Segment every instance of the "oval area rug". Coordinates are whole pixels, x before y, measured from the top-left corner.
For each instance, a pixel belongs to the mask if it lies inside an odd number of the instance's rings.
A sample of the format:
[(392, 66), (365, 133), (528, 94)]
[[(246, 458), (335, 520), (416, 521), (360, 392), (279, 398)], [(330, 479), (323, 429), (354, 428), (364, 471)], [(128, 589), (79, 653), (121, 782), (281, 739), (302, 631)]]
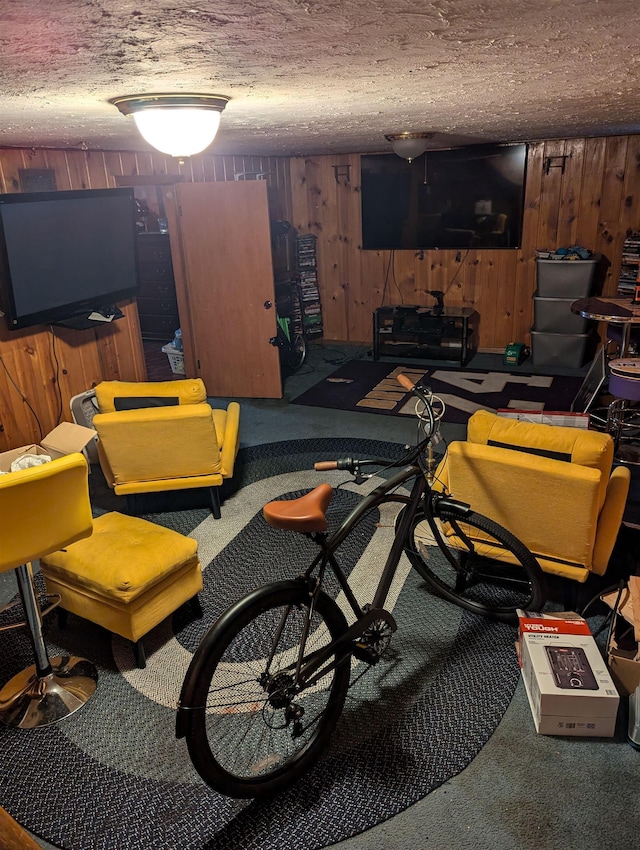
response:
[[(144, 638), (148, 659), (146, 670), (136, 669), (129, 643), (71, 615), (66, 631), (59, 632), (54, 618), (48, 618), (46, 640), (52, 656), (60, 652), (82, 654), (98, 663), (100, 678), (97, 693), (80, 711), (60, 723), (39, 730), (21, 731), (0, 727), (0, 804), (29, 830), (66, 850), (317, 850), (351, 837), (397, 814), (464, 769), (492, 735), (512, 697), (520, 674), (514, 650), (515, 628), (475, 617), (431, 595), (403, 557), (389, 602), (399, 627), (381, 661), (357, 681), (348, 694), (345, 710), (324, 759), (296, 785), (270, 800), (236, 801), (207, 788), (192, 768), (184, 741), (174, 739), (175, 708), (186, 665), (206, 630), (229, 604), (256, 585), (278, 578), (296, 576), (316, 548), (301, 536), (271, 530), (262, 519), (261, 505), (284, 493), (298, 495), (326, 478), (310, 471), (315, 460), (347, 456), (399, 456), (402, 446), (368, 440), (322, 439), (273, 443), (241, 450), (233, 486), (224, 500), (221, 520), (213, 520), (208, 509), (191, 509), (144, 516), (197, 538), (204, 571), (203, 619), (193, 621), (186, 606)], [(352, 535), (343, 554), (346, 567), (365, 595), (383, 563), (392, 535), (393, 515), (368, 516), (361, 533)], [(32, 661), (26, 639), (17, 632), (0, 632), (0, 683)], [(360, 500), (363, 489), (351, 484), (337, 489), (330, 511), (330, 524), (336, 524)], [(348, 478), (344, 473), (332, 473), (326, 479), (335, 486)]]

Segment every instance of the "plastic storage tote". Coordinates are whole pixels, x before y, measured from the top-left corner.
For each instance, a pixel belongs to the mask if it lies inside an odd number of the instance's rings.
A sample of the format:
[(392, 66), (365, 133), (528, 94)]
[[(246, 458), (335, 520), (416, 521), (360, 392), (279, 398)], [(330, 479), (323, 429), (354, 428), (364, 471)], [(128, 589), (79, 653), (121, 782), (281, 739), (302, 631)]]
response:
[(561, 366), (569, 368), (580, 368), (585, 362), (587, 344), (592, 334), (587, 333), (581, 334), (565, 334), (541, 332), (537, 330), (531, 330), (532, 352), (532, 361), (534, 366)]
[(541, 297), (536, 293), (534, 297), (534, 326), (536, 331), (567, 334), (583, 334), (589, 330), (589, 320), (571, 312), (570, 305), (576, 299), (570, 298), (559, 298)]
[(536, 259), (537, 275), (537, 294), (541, 297), (569, 298), (576, 299), (588, 296), (591, 292), (594, 280), (596, 266), (600, 259), (600, 255), (594, 255), (594, 257), (587, 260), (580, 260)]

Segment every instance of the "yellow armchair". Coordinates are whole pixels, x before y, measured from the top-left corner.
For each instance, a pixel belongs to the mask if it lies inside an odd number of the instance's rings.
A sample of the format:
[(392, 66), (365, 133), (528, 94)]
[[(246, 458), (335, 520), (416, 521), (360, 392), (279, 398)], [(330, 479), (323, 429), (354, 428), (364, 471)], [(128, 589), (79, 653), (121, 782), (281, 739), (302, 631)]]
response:
[(98, 434), (98, 457), (107, 482), (116, 494), (127, 496), (130, 512), (135, 513), (134, 494), (197, 488), (209, 488), (213, 517), (220, 518), (220, 503), (219, 488), (223, 481), (233, 475), (235, 459), (239, 448), (239, 404), (231, 401), (226, 410), (213, 408), (209, 405), (204, 384), (199, 378), (174, 381), (138, 383), (116, 381), (102, 382), (95, 389), (99, 412), (93, 417), (93, 425)]
[(610, 435), (574, 428), (526, 423), (478, 410), (469, 420), (467, 441), (451, 444), (438, 472), (439, 481), (457, 498), (470, 503), (475, 510), (495, 520), (521, 539), (533, 553), (545, 572), (584, 583), (591, 573), (604, 575), (622, 522), (630, 481), (628, 468), (618, 467), (612, 471), (614, 445)]

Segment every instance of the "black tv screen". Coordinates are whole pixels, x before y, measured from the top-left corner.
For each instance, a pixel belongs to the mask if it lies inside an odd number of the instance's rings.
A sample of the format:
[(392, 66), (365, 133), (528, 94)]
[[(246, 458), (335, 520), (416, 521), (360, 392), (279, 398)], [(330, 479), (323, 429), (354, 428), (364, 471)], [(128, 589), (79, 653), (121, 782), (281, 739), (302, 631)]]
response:
[(10, 330), (41, 324), (64, 324), (66, 320), (88, 316), (93, 311), (109, 308), (117, 302), (135, 295), (138, 289), (135, 205), (133, 188), (108, 189), (6, 194), (0, 196), (0, 237), (6, 308)]
[(447, 150), (430, 151), (410, 163), (395, 154), (363, 155), (361, 161), (362, 247), (366, 250), (464, 248), (518, 248), (521, 242), (526, 160), (526, 144), (512, 145), (486, 145)]

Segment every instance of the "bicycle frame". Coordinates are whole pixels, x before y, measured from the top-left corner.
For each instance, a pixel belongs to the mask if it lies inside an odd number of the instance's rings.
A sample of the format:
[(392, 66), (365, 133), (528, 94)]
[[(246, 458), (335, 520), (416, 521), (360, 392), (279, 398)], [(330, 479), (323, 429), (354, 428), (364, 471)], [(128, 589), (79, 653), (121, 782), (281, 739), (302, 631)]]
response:
[[(405, 468), (377, 487), (356, 506), (332, 536), (316, 533), (309, 535), (322, 549), (301, 577), (308, 585), (312, 601), (307, 612), (297, 661), (295, 665), (297, 689), (309, 687), (337, 665), (346, 661), (353, 653), (353, 644), (375, 620), (384, 620), (394, 632), (397, 628), (394, 618), (384, 607), (393, 580), (405, 546), (405, 542), (415, 515), (423, 502), (425, 507), (425, 516), (435, 533), (430, 497), (434, 495), (425, 473), (418, 463)], [(336, 550), (366, 513), (384, 503), (393, 501), (409, 506), (396, 532), (371, 604), (363, 609), (358, 602), (334, 554)], [(323, 577), (327, 564), (329, 564), (356, 618), (356, 622), (337, 640), (314, 653), (303, 662), (307, 636), (317, 597), (322, 588)], [(463, 515), (470, 510), (469, 505), (437, 494), (438, 499), (446, 500), (448, 506)], [(392, 493), (395, 489), (413, 478), (414, 480), (410, 495)], [(335, 654), (335, 660), (327, 666), (321, 666)], [(280, 632), (278, 630), (274, 643), (273, 657)], [(319, 565), (318, 577), (313, 580), (313, 573)], [(288, 610), (283, 616), (281, 629), (288, 614)]]

